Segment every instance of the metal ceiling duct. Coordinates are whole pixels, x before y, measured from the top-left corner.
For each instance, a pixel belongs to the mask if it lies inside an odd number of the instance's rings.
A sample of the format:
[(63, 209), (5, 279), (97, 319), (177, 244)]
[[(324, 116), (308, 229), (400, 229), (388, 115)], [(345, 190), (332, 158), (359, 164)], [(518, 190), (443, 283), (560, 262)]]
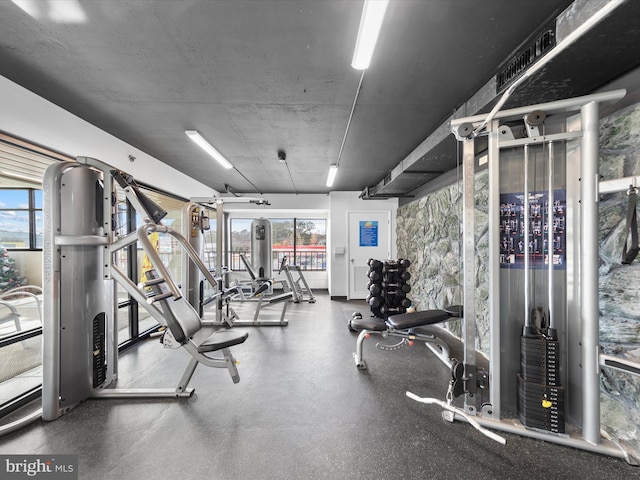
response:
[[(376, 199), (413, 196), (418, 188), (457, 167), (457, 141), (451, 132), (450, 123), (453, 119), (488, 112), (498, 101), (506, 89), (539, 62), (547, 62), (536, 67), (536, 72), (514, 91), (502, 107), (508, 108), (551, 101), (590, 93), (609, 82), (640, 65), (640, 58), (637, 47), (640, 43), (640, 27), (635, 19), (640, 18), (640, 2), (613, 0), (577, 0), (549, 25), (545, 25), (523, 43), (520, 48), (501, 65), (495, 76), (461, 106), (376, 185), (365, 188), (359, 197), (366, 199)], [(597, 17), (602, 8), (612, 10), (603, 19)], [(549, 62), (544, 60), (549, 55)]]

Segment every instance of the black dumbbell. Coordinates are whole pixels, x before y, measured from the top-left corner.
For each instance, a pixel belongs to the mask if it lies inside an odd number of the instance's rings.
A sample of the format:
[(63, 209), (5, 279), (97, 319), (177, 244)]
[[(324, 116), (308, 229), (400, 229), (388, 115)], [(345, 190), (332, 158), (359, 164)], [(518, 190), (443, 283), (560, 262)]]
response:
[(402, 281), (408, 281), (411, 277), (411, 273), (405, 270), (403, 270), (399, 272), (395, 275)]
[(373, 284), (368, 288), (369, 292), (373, 295), (377, 295), (381, 293), (382, 288), (380, 284)]
[(385, 298), (385, 303), (388, 307), (393, 308), (397, 308), (401, 307), (408, 308), (412, 303), (410, 299), (401, 297), (394, 296), (390, 296)]
[(380, 272), (374, 270), (369, 272), (368, 273), (368, 277), (369, 277), (371, 281), (376, 282), (374, 281), (378, 281), (381, 279), (381, 275)]
[(406, 308), (404, 307), (391, 307), (386, 305), (382, 305), (380, 309), (382, 314), (387, 315), (399, 314), (406, 313)]
[(411, 290), (411, 286), (407, 283), (394, 283), (382, 282), (382, 287), (388, 290), (389, 289), (395, 289), (402, 292), (409, 293)]
[(383, 303), (381, 298), (377, 296), (368, 296), (367, 299), (367, 304), (368, 302), (371, 307), (378, 307)]
[(373, 259), (369, 259), (369, 261), (367, 263), (371, 270), (375, 270), (378, 271), (382, 269), (383, 268), (383, 264), (381, 261)]
[(387, 289), (383, 289), (380, 294), (383, 298), (392, 298), (401, 299), (405, 298), (408, 294), (407, 292), (404, 292), (400, 290), (396, 290), (392, 289), (388, 290)]
[(398, 261), (398, 265), (403, 268), (408, 268), (411, 264), (410, 260), (406, 259), (399, 259)]
[(406, 308), (410, 307), (412, 303), (410, 299), (408, 298), (401, 298), (403, 299), (399, 299), (398, 303), (400, 307), (402, 307)]

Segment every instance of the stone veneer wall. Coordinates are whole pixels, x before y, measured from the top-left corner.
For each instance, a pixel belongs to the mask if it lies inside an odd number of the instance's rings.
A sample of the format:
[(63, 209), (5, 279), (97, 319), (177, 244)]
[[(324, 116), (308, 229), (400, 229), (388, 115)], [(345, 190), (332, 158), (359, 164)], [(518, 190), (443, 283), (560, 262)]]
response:
[[(462, 193), (460, 183), (455, 183), (400, 207), (397, 214), (397, 257), (411, 259), (411, 298), (418, 309), (442, 308), (447, 305), (462, 303), (462, 228), (460, 223), (462, 208)], [(600, 343), (604, 352), (640, 363), (640, 258), (631, 265), (620, 265), (626, 219), (627, 196), (620, 193), (605, 196), (600, 203)], [(601, 377), (601, 414), (602, 428), (636, 457), (640, 459), (640, 377), (604, 368)], [(640, 175), (640, 103), (601, 120), (601, 174), (604, 179), (609, 179)], [(476, 260), (476, 281), (478, 337), (476, 341), (476, 349), (488, 356), (489, 350), (487, 299), (488, 272), (485, 264), (488, 232), (486, 217), (487, 173), (479, 173), (476, 179), (476, 243), (479, 254)], [(450, 322), (445, 328), (460, 336), (459, 322)]]
[[(412, 263), (410, 268), (412, 289), (410, 297), (418, 310), (435, 309), (463, 303), (462, 240), (462, 192), (461, 181), (453, 184), (399, 208), (397, 214), (397, 244), (398, 257), (410, 259)], [(488, 311), (488, 269), (486, 264), (488, 241), (487, 205), (488, 183), (488, 175), (486, 171), (477, 174), (475, 187), (476, 195), (476, 247), (479, 254), (476, 258), (476, 289), (477, 307), (476, 316), (478, 335), (476, 346), (479, 351), (488, 356), (489, 352), (488, 336), (489, 332)], [(447, 323), (445, 328), (461, 338), (461, 324), (458, 320)]]

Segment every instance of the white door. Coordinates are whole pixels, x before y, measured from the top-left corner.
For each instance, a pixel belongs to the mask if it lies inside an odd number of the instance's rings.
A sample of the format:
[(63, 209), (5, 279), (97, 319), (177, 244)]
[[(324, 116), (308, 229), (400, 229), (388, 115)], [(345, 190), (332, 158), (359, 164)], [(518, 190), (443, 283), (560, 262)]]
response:
[(390, 211), (370, 211), (368, 212), (348, 212), (349, 234), (349, 290), (349, 299), (365, 299), (369, 292), (367, 288), (369, 267), (367, 263), (370, 258), (385, 260), (390, 259), (391, 251)]

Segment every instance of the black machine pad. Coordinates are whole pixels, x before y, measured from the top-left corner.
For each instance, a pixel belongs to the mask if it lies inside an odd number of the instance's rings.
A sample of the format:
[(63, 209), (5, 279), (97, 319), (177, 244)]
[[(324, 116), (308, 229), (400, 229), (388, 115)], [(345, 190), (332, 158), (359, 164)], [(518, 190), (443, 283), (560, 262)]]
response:
[(376, 317), (370, 317), (368, 318), (355, 318), (350, 321), (351, 328), (354, 330), (384, 331), (387, 330), (387, 326), (384, 320), (380, 318)]
[(443, 322), (448, 320), (452, 317), (446, 310), (427, 310), (424, 311), (394, 315), (388, 317), (387, 322), (394, 328), (398, 330), (404, 330), (420, 326), (429, 325)]
[(223, 330), (215, 332), (202, 342), (198, 347), (198, 352), (202, 353), (215, 351), (243, 343), (248, 337), (248, 332), (241, 332), (230, 330), (227, 331)]

